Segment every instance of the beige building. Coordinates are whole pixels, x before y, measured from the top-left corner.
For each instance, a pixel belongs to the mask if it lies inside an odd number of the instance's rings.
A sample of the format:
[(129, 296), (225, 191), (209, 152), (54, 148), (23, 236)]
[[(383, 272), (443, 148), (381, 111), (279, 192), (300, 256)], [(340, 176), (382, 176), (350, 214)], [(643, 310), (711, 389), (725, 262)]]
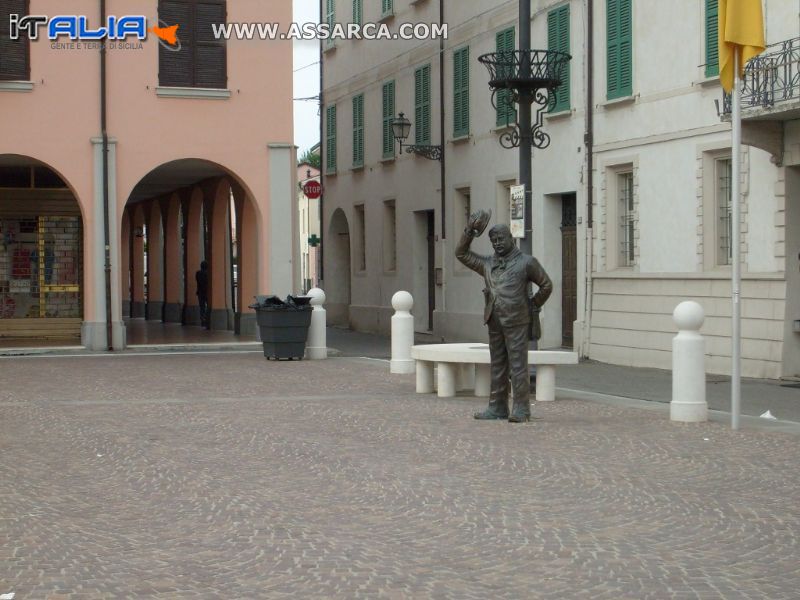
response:
[[(299, 289), (295, 182), (296, 171), (292, 124), (292, 42), (227, 40), (214, 35), (214, 27), (229, 22), (275, 22), (287, 29), (293, 13), (290, 0), (263, 2), (259, 0), (114, 0), (70, 3), (70, 8), (93, 29), (130, 15), (136, 31), (106, 39), (107, 45), (63, 35), (51, 40), (44, 25), (35, 40), (11, 34), (12, 15), (64, 15), (65, 3), (54, 0), (6, 0), (0, 3), (0, 246), (0, 338), (34, 337), (78, 340), (89, 349), (125, 348), (127, 318), (198, 325), (201, 320), (195, 273), (203, 259), (209, 263), (209, 327), (243, 333), (254, 331), (254, 313), (247, 307), (255, 294), (287, 294)], [(234, 257), (238, 258), (238, 286), (234, 286)], [(166, 39), (159, 39), (151, 28), (161, 26)]]
[[(618, 364), (670, 368), (673, 308), (684, 299), (698, 300), (706, 311), (707, 370), (729, 374), (731, 349), (730, 131), (717, 75), (716, 0), (680, 0), (643, 7), (631, 0), (565, 0), (535, 3), (531, 24), (533, 48), (565, 50), (572, 55), (568, 77), (552, 108), (540, 114), (543, 130), (551, 137), (549, 148), (533, 150), (533, 249), (554, 282), (554, 292), (543, 313), (543, 347), (574, 346), (583, 356)], [(414, 294), (416, 327), (448, 340), (483, 339), (481, 280), (455, 262), (453, 249), (470, 209), (492, 208), (497, 222), (508, 220), (508, 188), (518, 179), (517, 152), (500, 147), (498, 137), (514, 128), (514, 115), (491, 106), (487, 70), (476, 60), (480, 55), (517, 46), (517, 2), (496, 4), (470, 0), (436, 2), (400, 0), (362, 7), (359, 1), (330, 0), (327, 4), (330, 21), (384, 22), (395, 31), (405, 22), (448, 24), (447, 40), (338, 41), (323, 44), (324, 277), (331, 317), (364, 330), (388, 331), (393, 292), (404, 288)], [(800, 316), (800, 217), (791, 206), (800, 194), (800, 136), (797, 107), (800, 34), (795, 8), (779, 0), (763, 1), (769, 58), (751, 64), (744, 96), (745, 145), (742, 168), (743, 357), (742, 375), (773, 378), (800, 375), (800, 334), (793, 329)], [(402, 111), (414, 124), (409, 142), (443, 147), (442, 162), (400, 152), (386, 127)], [(486, 239), (476, 245), (488, 253)]]

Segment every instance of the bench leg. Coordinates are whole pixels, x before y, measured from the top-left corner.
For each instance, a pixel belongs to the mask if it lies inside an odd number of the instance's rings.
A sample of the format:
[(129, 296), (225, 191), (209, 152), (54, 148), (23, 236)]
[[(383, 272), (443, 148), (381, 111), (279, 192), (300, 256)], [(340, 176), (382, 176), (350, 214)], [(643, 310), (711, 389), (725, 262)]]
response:
[(432, 393), (434, 390), (433, 374), (434, 370), (434, 366), (433, 362), (427, 361), (416, 360), (416, 393)]
[(477, 397), (489, 397), (491, 388), (490, 364), (477, 364), (475, 367), (475, 378), (474, 395)]
[(555, 401), (555, 365), (537, 365), (536, 372), (536, 401)]
[(471, 390), (474, 388), (475, 374), (475, 365), (473, 364), (465, 363), (460, 365), (459, 364), (457, 390)]
[(455, 363), (450, 363), (438, 362), (438, 376), (437, 380), (438, 394), (439, 397), (452, 397), (456, 395), (456, 376), (459, 365)]

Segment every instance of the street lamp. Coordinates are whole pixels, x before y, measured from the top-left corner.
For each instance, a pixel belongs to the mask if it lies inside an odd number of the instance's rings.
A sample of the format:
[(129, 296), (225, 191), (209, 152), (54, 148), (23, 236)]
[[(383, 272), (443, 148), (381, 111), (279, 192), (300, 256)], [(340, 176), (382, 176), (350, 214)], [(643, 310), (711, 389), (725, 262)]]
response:
[[(519, 148), (519, 183), (525, 187), (525, 236), (520, 246), (525, 253), (532, 254), (532, 213), (531, 198), (532, 180), (531, 163), (533, 146), (542, 149), (550, 144), (550, 136), (543, 131), (544, 114), (555, 106), (557, 90), (564, 78), (567, 63), (572, 58), (569, 54), (557, 51), (531, 49), (530, 33), (531, 11), (531, 0), (519, 0), (519, 49), (500, 51), (482, 55), (477, 59), (489, 70), (493, 106), (497, 109), (502, 108), (515, 112), (515, 123), (509, 123), (509, 128), (500, 135), (500, 144), (507, 149)], [(531, 106), (537, 104), (536, 122), (532, 122)]]
[[(401, 111), (397, 117), (392, 120), (392, 127), (394, 139), (399, 142), (401, 155), (403, 152), (404, 142), (409, 136), (412, 124)], [(442, 145), (406, 145), (405, 148), (408, 153), (416, 154), (432, 160), (442, 160)]]

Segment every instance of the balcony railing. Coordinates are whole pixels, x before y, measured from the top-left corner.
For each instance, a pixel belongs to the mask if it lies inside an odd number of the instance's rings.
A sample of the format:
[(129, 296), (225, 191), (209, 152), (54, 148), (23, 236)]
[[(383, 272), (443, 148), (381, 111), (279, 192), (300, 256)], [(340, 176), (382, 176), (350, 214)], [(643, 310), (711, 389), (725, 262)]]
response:
[[(771, 108), (780, 103), (793, 100), (800, 101), (800, 37), (769, 45), (763, 53), (749, 61), (745, 69), (741, 97), (741, 109), (754, 108)], [(724, 93), (723, 112), (728, 115), (731, 111), (731, 96)]]

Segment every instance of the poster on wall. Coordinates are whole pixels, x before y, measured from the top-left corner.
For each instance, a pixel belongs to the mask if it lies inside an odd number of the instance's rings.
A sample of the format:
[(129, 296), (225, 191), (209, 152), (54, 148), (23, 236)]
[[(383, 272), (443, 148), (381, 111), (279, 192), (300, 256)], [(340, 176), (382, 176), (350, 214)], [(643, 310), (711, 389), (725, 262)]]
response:
[(513, 238), (525, 238), (525, 185), (510, 186), (510, 230)]

